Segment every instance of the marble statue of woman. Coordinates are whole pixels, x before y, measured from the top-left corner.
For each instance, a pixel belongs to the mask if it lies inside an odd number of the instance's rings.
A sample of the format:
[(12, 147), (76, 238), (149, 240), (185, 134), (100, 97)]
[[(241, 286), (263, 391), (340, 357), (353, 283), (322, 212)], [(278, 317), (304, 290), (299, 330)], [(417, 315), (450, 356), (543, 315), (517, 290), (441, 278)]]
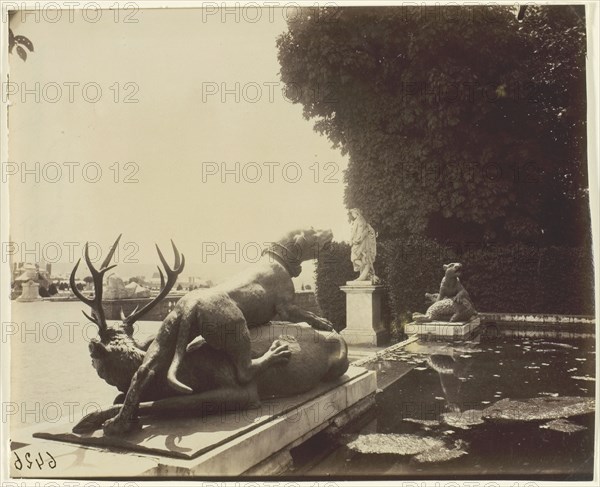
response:
[(376, 255), (376, 234), (372, 227), (367, 222), (359, 209), (355, 208), (350, 210), (350, 214), (352, 218), (351, 235), (351, 260), (353, 264), (354, 271), (359, 272), (359, 277), (353, 281), (370, 281), (374, 284), (379, 280), (375, 275), (373, 266)]

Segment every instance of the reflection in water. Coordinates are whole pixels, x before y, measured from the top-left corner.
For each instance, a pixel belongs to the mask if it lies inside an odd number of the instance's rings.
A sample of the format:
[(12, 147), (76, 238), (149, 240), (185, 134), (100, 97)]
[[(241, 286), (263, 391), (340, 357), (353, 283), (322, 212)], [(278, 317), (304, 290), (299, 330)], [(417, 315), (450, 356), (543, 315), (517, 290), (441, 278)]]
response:
[(428, 365), (439, 374), (440, 382), (446, 401), (447, 409), (451, 412), (461, 412), (460, 403), (462, 382), (459, 375), (465, 371), (464, 362), (458, 362), (454, 357), (453, 349), (449, 354), (433, 354), (428, 356), (427, 361)]

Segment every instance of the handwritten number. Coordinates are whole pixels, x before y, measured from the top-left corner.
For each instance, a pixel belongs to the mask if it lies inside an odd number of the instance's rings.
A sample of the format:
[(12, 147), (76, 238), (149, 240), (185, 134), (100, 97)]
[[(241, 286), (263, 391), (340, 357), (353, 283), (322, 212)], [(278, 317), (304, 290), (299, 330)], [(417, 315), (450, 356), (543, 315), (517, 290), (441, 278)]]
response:
[(27, 464), (27, 469), (31, 469), (33, 463), (30, 459), (31, 455), (29, 452), (26, 452), (24, 458), (25, 456), (25, 461), (26, 461), (28, 465)]
[[(37, 466), (40, 471), (45, 464), (52, 469), (56, 468), (57, 463), (54, 457), (47, 451), (45, 453), (49, 459), (46, 464), (43, 456), (41, 452), (38, 452), (36, 457), (33, 462), (31, 459), (31, 452), (25, 452), (24, 457), (26, 464), (26, 469), (31, 470), (34, 462)], [(21, 471), (24, 465), (18, 453), (15, 450), (15, 459), (14, 466), (17, 470)]]
[(15, 463), (14, 465), (17, 470), (22, 470), (23, 466), (23, 465), (22, 461), (17, 453), (18, 452), (14, 452), (16, 457)]

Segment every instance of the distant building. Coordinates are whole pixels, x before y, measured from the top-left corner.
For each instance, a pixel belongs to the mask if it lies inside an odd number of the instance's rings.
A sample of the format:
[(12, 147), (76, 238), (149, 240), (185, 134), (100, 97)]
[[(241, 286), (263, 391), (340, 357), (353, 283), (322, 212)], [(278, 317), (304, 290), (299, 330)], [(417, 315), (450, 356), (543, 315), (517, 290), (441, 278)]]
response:
[[(135, 275), (137, 276), (133, 276), (128, 279), (128, 282), (135, 282), (143, 286), (150, 287), (148, 282), (146, 280), (146, 276), (144, 275)], [(158, 279), (158, 283), (160, 284), (160, 279)], [(158, 277), (158, 273), (156, 273), (157, 275)]]
[(20, 294), (23, 284), (30, 281), (40, 284), (40, 288), (44, 290), (48, 290), (53, 281), (51, 274), (51, 263), (37, 263), (19, 262), (17, 263), (13, 263), (11, 285), (13, 293)]
[[(187, 290), (193, 288), (208, 288), (213, 286), (213, 282), (211, 280), (207, 280), (197, 276), (179, 276), (179, 277), (176, 283), (177, 285), (181, 285), (184, 290)], [(160, 288), (161, 284), (160, 275), (158, 272), (154, 272), (148, 284), (154, 289)]]
[(12, 276), (12, 281), (13, 283), (17, 281), (22, 282), (28, 275), (33, 280), (38, 279), (37, 274), (40, 273), (49, 279), (51, 279), (52, 264), (43, 262), (33, 264), (28, 262), (19, 262), (17, 263), (13, 263)]
[(213, 286), (213, 284), (211, 280), (207, 280), (200, 277), (194, 276), (187, 276), (187, 287), (194, 286), (198, 288), (208, 288)]

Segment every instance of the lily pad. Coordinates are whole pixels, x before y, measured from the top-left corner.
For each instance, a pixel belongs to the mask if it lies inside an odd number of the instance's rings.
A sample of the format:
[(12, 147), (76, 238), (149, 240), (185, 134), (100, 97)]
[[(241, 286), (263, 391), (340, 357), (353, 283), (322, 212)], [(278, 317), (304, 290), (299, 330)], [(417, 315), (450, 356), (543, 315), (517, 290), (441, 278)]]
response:
[(360, 453), (367, 454), (384, 454), (407, 455), (415, 455), (424, 451), (432, 449), (439, 449), (445, 446), (443, 441), (432, 437), (424, 437), (408, 434), (386, 434), (376, 433), (374, 434), (360, 435), (353, 440), (347, 443), (347, 447)]
[(418, 463), (437, 463), (446, 462), (468, 454), (468, 452), (459, 447), (450, 449), (446, 447), (439, 448), (433, 448), (420, 453), (412, 459)]
[(581, 415), (595, 412), (595, 399), (587, 397), (578, 397), (566, 396), (564, 397), (539, 397), (523, 400), (513, 400), (507, 398), (499, 401), (485, 409), (482, 414), (482, 418), (487, 420), (502, 421), (530, 421), (549, 420)]
[(472, 426), (478, 425), (483, 423), (481, 410), (468, 410), (464, 411), (451, 412), (442, 414), (442, 420), (450, 426), (457, 428), (464, 429), (468, 429)]
[(548, 429), (560, 432), (569, 434), (587, 429), (586, 427), (578, 425), (567, 420), (563, 419), (556, 419), (540, 426), (540, 428)]

